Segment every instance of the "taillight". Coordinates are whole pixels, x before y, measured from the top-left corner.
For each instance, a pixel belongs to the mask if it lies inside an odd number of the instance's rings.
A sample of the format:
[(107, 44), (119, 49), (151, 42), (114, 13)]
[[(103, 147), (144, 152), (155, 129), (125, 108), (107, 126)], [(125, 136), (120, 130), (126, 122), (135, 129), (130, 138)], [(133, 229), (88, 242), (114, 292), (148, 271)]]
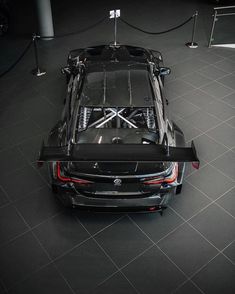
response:
[(60, 163), (61, 162), (57, 162), (56, 164), (57, 178), (58, 179), (63, 182), (72, 182), (83, 185), (87, 184), (91, 184), (92, 182), (87, 180), (74, 178), (70, 177), (67, 177), (61, 174)]
[(172, 183), (177, 179), (178, 175), (178, 163), (175, 163), (171, 173), (169, 176), (165, 177), (161, 177), (155, 178), (151, 180), (145, 181), (144, 184), (147, 185), (154, 185), (166, 183)]

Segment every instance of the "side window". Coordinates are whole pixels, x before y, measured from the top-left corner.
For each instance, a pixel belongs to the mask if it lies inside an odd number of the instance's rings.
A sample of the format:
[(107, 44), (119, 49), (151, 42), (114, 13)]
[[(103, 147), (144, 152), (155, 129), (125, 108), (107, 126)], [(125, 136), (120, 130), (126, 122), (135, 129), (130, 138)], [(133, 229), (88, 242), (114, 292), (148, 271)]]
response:
[(157, 77), (155, 75), (154, 80), (154, 84), (156, 92), (156, 96), (158, 105), (159, 105), (160, 114), (163, 118), (164, 116), (164, 104), (161, 91), (159, 84), (159, 81)]
[(80, 83), (80, 75), (78, 74), (74, 80), (72, 89), (70, 98), (69, 103), (69, 112), (71, 118), (73, 111), (77, 95), (78, 90)]

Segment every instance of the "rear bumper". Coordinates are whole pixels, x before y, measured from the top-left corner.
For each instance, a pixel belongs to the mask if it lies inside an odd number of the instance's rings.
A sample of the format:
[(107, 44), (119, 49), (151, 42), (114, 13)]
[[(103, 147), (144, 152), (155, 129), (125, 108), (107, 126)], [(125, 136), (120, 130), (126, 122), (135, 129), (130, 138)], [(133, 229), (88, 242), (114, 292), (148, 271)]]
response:
[(121, 211), (159, 211), (167, 207), (168, 203), (174, 194), (174, 189), (172, 189), (163, 194), (154, 194), (150, 196), (134, 198), (133, 197), (129, 198), (128, 197), (124, 198), (116, 198), (112, 196), (109, 199), (108, 195), (104, 198), (95, 197), (91, 197), (80, 194), (80, 193), (65, 189), (58, 189), (58, 198), (67, 206), (79, 207), (80, 208), (96, 210)]

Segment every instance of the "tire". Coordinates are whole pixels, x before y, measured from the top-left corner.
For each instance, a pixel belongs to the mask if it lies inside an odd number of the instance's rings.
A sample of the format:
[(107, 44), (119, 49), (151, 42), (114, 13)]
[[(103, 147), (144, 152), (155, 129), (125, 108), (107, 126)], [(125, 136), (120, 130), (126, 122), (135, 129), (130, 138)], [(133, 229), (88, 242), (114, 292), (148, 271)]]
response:
[(182, 184), (181, 184), (177, 186), (176, 189), (176, 194), (175, 192), (176, 195), (181, 193), (182, 188)]

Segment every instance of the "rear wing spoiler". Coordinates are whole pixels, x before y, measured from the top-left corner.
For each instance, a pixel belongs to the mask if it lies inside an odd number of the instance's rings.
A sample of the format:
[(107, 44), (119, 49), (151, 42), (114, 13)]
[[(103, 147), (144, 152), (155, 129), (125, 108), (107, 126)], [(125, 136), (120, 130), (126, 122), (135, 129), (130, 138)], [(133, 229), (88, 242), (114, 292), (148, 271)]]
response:
[(63, 161), (94, 162), (92, 161), (99, 162), (139, 162), (193, 162), (194, 168), (199, 168), (199, 161), (193, 141), (192, 140), (191, 147), (176, 147), (154, 144), (77, 144), (59, 147), (45, 146), (43, 142), (38, 159), (39, 164), (45, 161)]

